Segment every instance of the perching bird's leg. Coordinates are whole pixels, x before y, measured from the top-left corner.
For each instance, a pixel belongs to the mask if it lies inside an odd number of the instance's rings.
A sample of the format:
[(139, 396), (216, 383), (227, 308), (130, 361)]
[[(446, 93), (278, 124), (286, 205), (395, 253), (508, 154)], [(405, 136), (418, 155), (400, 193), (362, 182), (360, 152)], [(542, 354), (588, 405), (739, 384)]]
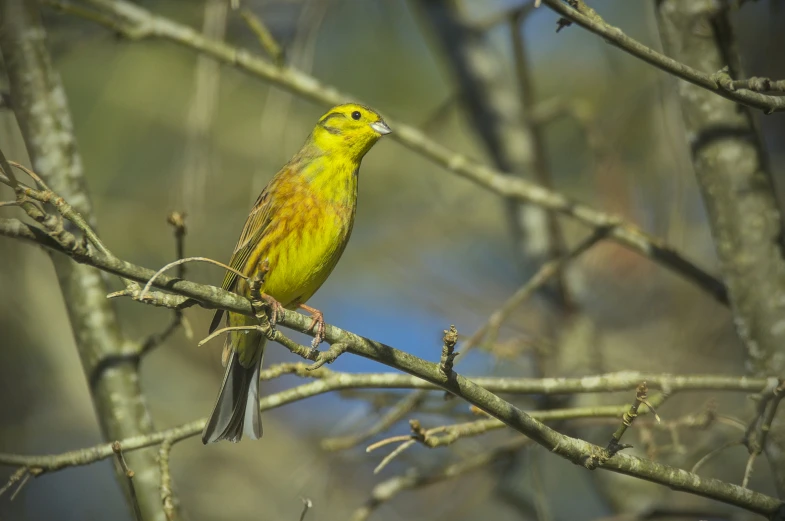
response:
[(312, 321), (307, 330), (310, 331), (314, 331), (315, 334), (312, 342), (312, 346), (315, 350), (324, 339), (325, 329), (324, 315), (320, 310), (304, 304), (300, 304), (299, 308), (303, 309), (311, 314)]
[(283, 306), (275, 299), (269, 295), (263, 293), (259, 296), (267, 303), (270, 308), (270, 322), (274, 327), (277, 323), (278, 319), (283, 313)]

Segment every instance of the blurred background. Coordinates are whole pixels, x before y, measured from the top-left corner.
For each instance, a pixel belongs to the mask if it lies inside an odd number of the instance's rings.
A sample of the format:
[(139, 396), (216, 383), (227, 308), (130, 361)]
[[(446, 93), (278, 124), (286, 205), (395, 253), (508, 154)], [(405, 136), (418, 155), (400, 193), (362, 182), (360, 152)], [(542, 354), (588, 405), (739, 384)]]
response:
[[(127, 42), (87, 21), (45, 10), (50, 48), (65, 85), (103, 241), (120, 257), (154, 269), (174, 259), (174, 242), (165, 216), (174, 209), (187, 212), (186, 253), (227, 261), (253, 201), (269, 179), (299, 147), (324, 109), (175, 45), (158, 41)], [(505, 201), (429, 162), (387, 138), (366, 157), (361, 174), (359, 205), (353, 237), (337, 269), (310, 304), (322, 310), (330, 323), (431, 360), (439, 358), (442, 330), (454, 323), (462, 335), (471, 335), (542, 263), (545, 228), (535, 217), (516, 233)], [(673, 79), (574, 26), (555, 33), (557, 15), (541, 6), (521, 22), (529, 73), (529, 104), (545, 114), (538, 131), (547, 172), (555, 189), (605, 211), (619, 214), (668, 241), (709, 272), (718, 273), (713, 245), (692, 171)], [(385, 116), (422, 128), (435, 140), (488, 164), (506, 166), (467, 97), (453, 54), (465, 44), (494, 88), (478, 94), (484, 101), (513, 99), (513, 117), (501, 125), (520, 130), (522, 122), (510, 25), (496, 15), (520, 4), (512, 0), (431, 3), (399, 0), (243, 0), (243, 4), (263, 19), (286, 52), (288, 63), (380, 110)], [(564, 306), (554, 292), (526, 302), (506, 322), (495, 342), (485, 342), (458, 365), (468, 375), (564, 376), (623, 370), (659, 372), (744, 374), (744, 356), (727, 309), (696, 288), (643, 257), (611, 244), (600, 244), (571, 265), (563, 281), (573, 305)], [(175, 445), (171, 460), (175, 490), (189, 519), (298, 520), (304, 496), (315, 502), (307, 520), (346, 519), (367, 500), (374, 485), (413, 468), (425, 474), (489, 449), (515, 436), (507, 431), (461, 441), (446, 449), (411, 448), (378, 475), (371, 474), (384, 452), (364, 453), (365, 444), (344, 452), (322, 450), (322, 439), (365, 430), (406, 392), (328, 394), (265, 413), (264, 440), (204, 447), (197, 437)], [(100, 443), (100, 434), (51, 263), (41, 250), (0, 238), (0, 446), (1, 452), (55, 453)], [(374, 513), (371, 519), (492, 519), (588, 520), (667, 507), (702, 510), (717, 519), (744, 518), (744, 513), (607, 472), (591, 473), (534, 447), (454, 480), (397, 496)], [(213, 314), (193, 307), (185, 312), (195, 337), (179, 332), (142, 361), (142, 383), (157, 429), (174, 426), (209, 414), (221, 379), (220, 341), (197, 349)], [(109, 461), (46, 475), (29, 483), (13, 502), (0, 498), (0, 519), (131, 520)], [(785, 77), (785, 11), (781, 1), (746, 2), (733, 16), (746, 73), (775, 78)], [(263, 55), (254, 34), (225, 0), (140, 0), (137, 4)], [(707, 452), (741, 435), (738, 428), (719, 423), (703, 430), (655, 431), (656, 460), (688, 468)], [(660, 49), (652, 2), (597, 0), (591, 4), (611, 23), (647, 45)], [(746, 419), (752, 414), (749, 400), (740, 393), (686, 393), (657, 411), (665, 420), (700, 411), (713, 399), (720, 414)], [(167, 326), (169, 311), (116, 300), (126, 333), (140, 339)], [(407, 415), (432, 427), (470, 417), (467, 406), (432, 392), (421, 410)], [(785, 121), (781, 116), (759, 117), (776, 182), (785, 162)], [(747, 453), (738, 446), (703, 468), (702, 473), (740, 483)], [(0, 110), (0, 145), (10, 160), (28, 161), (12, 114)], [(560, 424), (561, 430), (604, 445), (614, 425)], [(367, 360), (345, 354), (330, 368), (351, 373), (388, 370)], [(556, 404), (630, 403), (635, 393), (575, 397)], [(223, 272), (209, 265), (188, 265), (189, 279), (218, 285)], [(559, 219), (566, 243), (573, 246), (590, 231), (573, 221)], [(750, 487), (773, 495), (766, 462), (760, 460)], [(267, 366), (295, 357), (273, 345), (264, 360)], [(297, 385), (298, 378), (286, 377), (264, 384), (266, 393)], [(540, 398), (513, 397), (514, 402), (529, 409), (543, 406)], [(628, 439), (644, 456), (648, 445), (633, 428)], [(387, 433), (409, 432), (406, 420)], [(18, 210), (2, 208), (2, 216), (18, 215)], [(1, 482), (13, 469), (1, 468)]]

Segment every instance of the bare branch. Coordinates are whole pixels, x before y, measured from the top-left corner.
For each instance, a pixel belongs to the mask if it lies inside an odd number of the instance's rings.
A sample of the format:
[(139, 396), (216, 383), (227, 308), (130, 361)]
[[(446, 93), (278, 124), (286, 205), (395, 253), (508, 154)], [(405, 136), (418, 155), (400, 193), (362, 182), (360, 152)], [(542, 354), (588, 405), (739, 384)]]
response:
[[(736, 505), (758, 513), (769, 514), (780, 508), (780, 503), (776, 500), (718, 480), (695, 479), (693, 474), (621, 453), (609, 458), (603, 456), (604, 450), (594, 445), (556, 432), (490, 391), (458, 374), (446, 381), (437, 363), (431, 363), (407, 353), (329, 325), (324, 325), (325, 340), (332, 346), (329, 352), (319, 354), (316, 365), (327, 362), (343, 352), (348, 352), (374, 360), (416, 376), (461, 398), (503, 422), (558, 455), (590, 469), (601, 468), (634, 476)], [(256, 315), (251, 303), (240, 296), (212, 287), (160, 275), (154, 282), (159, 286), (198, 300), (205, 305), (218, 306), (224, 309), (249, 315)], [(151, 271), (117, 259), (108, 258), (99, 251), (77, 253), (58, 248), (62, 252), (81, 262), (86, 262), (132, 279), (150, 280)], [(312, 334), (309, 317), (282, 308), (278, 324), (308, 334)], [(37, 236), (31, 232), (18, 237), (36, 241)], [(0, 219), (0, 234), (7, 234), (6, 222)], [(592, 379), (580, 379), (590, 387)], [(740, 385), (737, 378), (733, 385)]]
[[(437, 164), (499, 195), (530, 203), (573, 218), (592, 228), (611, 228), (609, 238), (665, 266), (691, 281), (723, 303), (727, 303), (726, 289), (721, 281), (692, 263), (669, 245), (616, 216), (601, 212), (523, 179), (508, 176), (496, 170), (478, 164), (433, 141), (417, 128), (385, 118), (395, 130), (391, 137)], [(314, 78), (290, 67), (281, 68), (242, 49), (230, 45), (224, 42), (207, 38), (195, 30), (166, 18), (154, 15), (139, 6), (123, 0), (85, 0), (100, 10), (101, 18), (89, 17), (90, 21), (97, 22), (130, 39), (153, 38), (168, 40), (208, 56), (248, 74), (270, 82), (288, 91), (321, 104), (332, 105), (356, 98), (340, 92), (333, 87), (324, 85)], [(65, 0), (44, 0), (47, 4), (70, 11), (72, 4)], [(70, 13), (78, 16), (83, 13)]]
[(442, 353), (439, 367), (441, 372), (446, 378), (450, 378), (452, 374), (454, 360), (459, 354), (454, 352), (458, 337), (458, 332), (454, 325), (451, 325), (449, 329), (444, 331)]
[(174, 497), (172, 489), (171, 476), (169, 462), (170, 455), (174, 440), (166, 438), (161, 444), (158, 455), (160, 468), (161, 482), (161, 499), (166, 517), (168, 521), (173, 521), (176, 517), (176, 513), (174, 505)]
[(627, 411), (623, 412), (621, 425), (614, 433), (606, 449), (611, 456), (615, 454), (619, 451), (632, 446), (620, 443), (621, 438), (626, 431), (638, 416), (639, 412), (639, 408), (641, 404), (645, 404), (654, 414), (658, 422), (660, 421), (653, 406), (648, 402), (648, 386), (644, 380), (638, 387), (636, 391), (636, 399)]
[(767, 114), (785, 110), (785, 97), (765, 95), (754, 91), (744, 89), (732, 90), (724, 88), (713, 74), (704, 72), (657, 52), (625, 34), (619, 28), (611, 26), (581, 0), (573, 2), (574, 8), (561, 0), (543, 0), (543, 3), (566, 19), (602, 37), (605, 41), (638, 58), (670, 74), (732, 101), (762, 110)]
[(695, 464), (689, 472), (696, 473), (699, 471), (701, 467), (720, 454), (729, 448), (741, 445), (742, 441), (736, 440), (724, 444), (714, 449), (708, 453), (695, 463)]
[(768, 78), (760, 77), (752, 77), (745, 80), (732, 80), (729, 85), (722, 81), (720, 86), (734, 90), (744, 89), (756, 92), (770, 92), (785, 93), (785, 80), (772, 80)]
[[(176, 331), (183, 325), (186, 337), (190, 339), (193, 335), (190, 326), (183, 313), (183, 308), (179, 306), (173, 309), (173, 316), (172, 320), (166, 328), (161, 332), (150, 335), (139, 347), (139, 356), (143, 356), (163, 343)], [(176, 256), (179, 260), (184, 258), (184, 240), (186, 232), (185, 218), (185, 214), (181, 212), (172, 212), (167, 216), (167, 221), (173, 228), (174, 232)], [(177, 277), (183, 279), (186, 274), (185, 263), (178, 264)], [(144, 290), (137, 295), (139, 299), (143, 293), (147, 299), (150, 294)], [(138, 292), (138, 288), (126, 289), (125, 291)]]
[(529, 298), (552, 277), (564, 269), (567, 264), (588, 250), (609, 234), (610, 230), (605, 228), (599, 228), (577, 246), (559, 258), (553, 259), (543, 264), (533, 276), (506, 301), (502, 305), (499, 309), (493, 312), (485, 323), (472, 334), (462, 345), (462, 352), (458, 359), (462, 358), (466, 353), (480, 342), (486, 336), (490, 336), (493, 341), (496, 334), (503, 323), (516, 308)]
[[(692, 84), (680, 83), (678, 93), (684, 124), (684, 134), (688, 137), (693, 166), (716, 247), (717, 255), (728, 289), (737, 334), (746, 352), (749, 370), (754, 374), (785, 374), (785, 291), (785, 259), (783, 255), (785, 225), (765, 147), (752, 111), (715, 95)], [(727, 66), (733, 75), (743, 74), (732, 21), (722, 3), (681, 2), (677, 0), (663, 0), (657, 4), (657, 19), (664, 49), (706, 75)], [(767, 451), (779, 495), (785, 498), (785, 439), (773, 438), (769, 441), (776, 450)], [(769, 98), (746, 90), (725, 91), (736, 102), (741, 94)], [(696, 23), (707, 29), (699, 33), (695, 31)], [(778, 422), (780, 429), (785, 428), (785, 421)], [(785, 97), (776, 97), (780, 102), (785, 104)]]
[(22, 466), (15, 471), (11, 476), (4, 486), (0, 488), (0, 497), (13, 486), (18, 483), (17, 489), (13, 492), (11, 497), (13, 498), (24, 485), (29, 478), (30, 473), (31, 473), (29, 468), (25, 466)]
[(764, 451), (770, 430), (780, 402), (785, 396), (785, 384), (780, 384), (771, 392), (764, 390), (759, 398), (758, 414), (750, 424), (744, 437), (741, 442), (748, 448), (749, 455), (742, 481), (742, 487), (747, 487), (752, 472), (755, 459)]
[(261, 46), (279, 67), (283, 66), (285, 62), (285, 58), (284, 49), (278, 43), (262, 19), (257, 16), (248, 8), (243, 8), (239, 11), (248, 26), (256, 36)]
[(421, 475), (413, 469), (408, 473), (391, 478), (375, 486), (368, 501), (353, 513), (350, 521), (366, 521), (372, 513), (384, 503), (390, 500), (402, 491), (421, 488), (463, 475), (503, 459), (531, 443), (527, 438), (519, 438), (503, 446), (445, 467), (442, 471), (427, 475)]
[[(34, 172), (58, 197), (48, 200), (74, 227), (49, 230), (48, 247), (53, 243), (73, 256), (96, 255), (120, 263), (91, 232), (96, 230), (96, 222), (84, 174), (83, 164), (76, 141), (64, 87), (49, 55), (47, 33), (42, 23), (37, 0), (0, 0), (0, 17), (3, 21), (3, 29), (0, 33), (0, 46), (9, 82), (13, 110), (21, 131)], [(122, 333), (116, 312), (106, 297), (108, 290), (105, 275), (89, 266), (75, 263), (66, 256), (53, 255), (52, 259), (61, 289), (74, 338), (104, 439), (113, 440), (154, 432), (153, 422), (142, 395), (137, 364), (121, 361), (130, 342)], [(164, 517), (158, 495), (158, 469), (153, 452), (139, 451), (129, 456), (128, 462), (138, 473), (134, 483), (135, 495), (144, 520), (161, 521)], [(136, 508), (125, 475), (116, 471), (116, 477), (124, 491), (130, 508)], [(41, 239), (40, 230), (16, 226), (16, 231)], [(78, 228), (96, 248), (89, 248), (71, 232)]]
[(356, 434), (340, 437), (325, 439), (320, 443), (323, 449), (332, 451), (345, 450), (356, 446), (374, 436), (383, 432), (405, 417), (410, 412), (421, 404), (426, 395), (424, 390), (419, 390), (408, 394), (400, 401), (391, 408), (381, 419), (366, 430)]
[(190, 262), (202, 262), (216, 265), (231, 272), (244, 279), (248, 278), (246, 275), (227, 265), (218, 261), (204, 257), (189, 257), (179, 259), (168, 264), (159, 269), (146, 283), (138, 297), (140, 301), (144, 301), (147, 297), (147, 293), (158, 277), (173, 267), (178, 267), (178, 278), (181, 278), (179, 274), (180, 267), (184, 264)]
[(142, 514), (133, 479), (135, 474), (134, 471), (129, 468), (123, 454), (120, 442), (116, 441), (112, 443), (112, 450), (117, 460), (122, 471), (126, 477), (135, 519), (138, 521), (142, 521)]
[(307, 498), (301, 498), (303, 503), (303, 509), (300, 516), (299, 521), (304, 521), (305, 518), (308, 511), (313, 507), (313, 503), (311, 499)]
[[(410, 442), (417, 442), (429, 448), (434, 448), (448, 446), (464, 438), (479, 436), (506, 427), (505, 423), (495, 418), (487, 418), (470, 422), (440, 426), (428, 429), (423, 428), (418, 420), (410, 420), (411, 435), (405, 436), (393, 436), (379, 441), (367, 447), (366, 452), (370, 452), (389, 444), (402, 442), (406, 445)], [(594, 406), (532, 411), (527, 414), (538, 421), (547, 422), (582, 419), (615, 418), (627, 412), (628, 407), (624, 405), (611, 405), (607, 406)], [(641, 410), (639, 414), (646, 414), (654, 410), (648, 404), (646, 409)]]

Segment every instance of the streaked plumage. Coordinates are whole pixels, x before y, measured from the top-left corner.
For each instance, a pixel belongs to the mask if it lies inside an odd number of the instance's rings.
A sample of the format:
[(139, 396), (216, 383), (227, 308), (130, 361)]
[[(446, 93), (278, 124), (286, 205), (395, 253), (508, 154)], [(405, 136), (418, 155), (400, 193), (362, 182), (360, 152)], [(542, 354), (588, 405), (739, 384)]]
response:
[[(323, 116), (298, 153), (278, 172), (261, 193), (249, 215), (229, 264), (232, 268), (252, 277), (266, 259), (269, 267), (262, 290), (289, 310), (304, 304), (319, 289), (335, 267), (350, 237), (356, 209), (358, 174), (361, 160), (380, 137), (391, 132), (380, 116), (370, 108), (354, 104), (345, 104), (333, 108)], [(244, 433), (254, 440), (262, 435), (259, 407), (259, 375), (266, 341), (258, 332), (232, 332), (226, 336), (226, 372), (215, 408), (203, 432), (202, 439), (205, 444), (223, 439), (238, 442)], [(227, 272), (222, 287), (248, 297), (248, 284), (233, 272)], [(229, 312), (227, 321), (230, 326), (253, 325), (256, 319)], [(219, 310), (212, 321), (211, 332), (219, 325), (223, 312)]]

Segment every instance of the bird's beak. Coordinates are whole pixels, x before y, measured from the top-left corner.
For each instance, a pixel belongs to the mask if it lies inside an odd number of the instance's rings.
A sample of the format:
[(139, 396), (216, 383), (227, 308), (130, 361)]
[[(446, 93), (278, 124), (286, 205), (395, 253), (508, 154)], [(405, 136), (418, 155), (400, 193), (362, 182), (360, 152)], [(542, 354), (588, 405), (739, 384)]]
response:
[(392, 131), (384, 121), (380, 120), (369, 125), (375, 131), (381, 135), (386, 135), (391, 133)]

